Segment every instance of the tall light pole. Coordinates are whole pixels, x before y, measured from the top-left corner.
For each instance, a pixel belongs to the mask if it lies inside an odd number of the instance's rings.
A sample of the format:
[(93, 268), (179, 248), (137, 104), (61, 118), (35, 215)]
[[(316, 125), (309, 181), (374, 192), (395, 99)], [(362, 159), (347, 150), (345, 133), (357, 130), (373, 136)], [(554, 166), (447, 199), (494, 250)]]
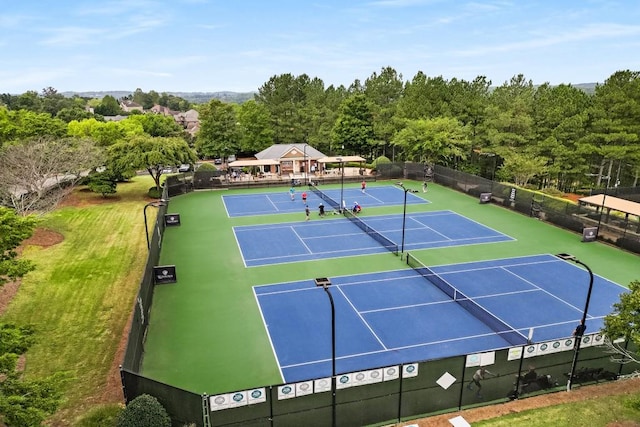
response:
[(309, 145), (305, 143), (304, 147), (303, 148), (303, 161), (305, 172), (304, 170), (305, 185), (308, 184), (308, 166), (309, 166), (307, 162), (306, 149), (308, 146)]
[(590, 276), (589, 286), (584, 309), (580, 324), (575, 328), (574, 336), (576, 341), (574, 345), (574, 354), (570, 373), (567, 384), (567, 391), (571, 391), (572, 382), (575, 372), (577, 362), (580, 348), (583, 335), (586, 330), (586, 318), (589, 306), (592, 291), (594, 278), (592, 270), (585, 264), (572, 255), (565, 253), (555, 255), (559, 258), (565, 260), (574, 262), (586, 268)]
[(607, 183), (604, 190), (602, 202), (600, 212), (598, 223), (596, 231), (596, 239), (597, 239), (600, 229), (602, 218), (603, 213), (605, 208), (605, 204), (607, 193), (608, 188), (610, 181), (611, 176), (607, 176), (602, 178), (607, 180)]
[(402, 182), (399, 182), (396, 184), (404, 190), (404, 201), (403, 210), (402, 233), (401, 254), (403, 254), (404, 250), (405, 235), (406, 213), (407, 197), (407, 193), (410, 192), (415, 193), (419, 192), (417, 190), (409, 189), (404, 186)]
[(316, 286), (322, 287), (326, 293), (329, 299), (331, 308), (331, 323), (332, 345), (332, 378), (331, 382), (332, 400), (332, 426), (335, 427), (336, 425), (336, 339), (335, 316), (335, 307), (333, 298), (328, 286), (332, 285), (328, 278), (316, 278), (315, 280)]
[(344, 204), (345, 206), (343, 192), (344, 194), (344, 165), (342, 157), (338, 157), (336, 160), (340, 162), (341, 174), (341, 186), (340, 201), (340, 205), (339, 212), (343, 214)]
[(160, 200), (147, 203), (144, 207), (143, 212), (145, 229), (145, 233), (147, 245), (148, 250), (150, 250), (150, 241), (148, 231), (147, 216), (146, 212), (147, 208), (151, 206), (156, 207), (165, 206), (167, 201), (168, 200), (162, 199), (160, 199)]
[(495, 153), (478, 151), (478, 155), (482, 157), (487, 157), (492, 158), (491, 181), (491, 193), (493, 190), (493, 188), (495, 177), (497, 165), (497, 154)]

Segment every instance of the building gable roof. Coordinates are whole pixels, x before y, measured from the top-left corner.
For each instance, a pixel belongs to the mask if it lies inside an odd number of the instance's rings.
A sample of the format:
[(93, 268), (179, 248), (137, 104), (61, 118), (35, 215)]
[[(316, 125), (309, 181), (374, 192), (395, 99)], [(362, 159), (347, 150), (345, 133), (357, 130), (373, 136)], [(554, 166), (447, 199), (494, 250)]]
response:
[(305, 156), (310, 159), (318, 159), (326, 156), (323, 153), (305, 143), (298, 143), (294, 144), (275, 144), (268, 148), (254, 155), (258, 159), (272, 159), (295, 158), (304, 158)]

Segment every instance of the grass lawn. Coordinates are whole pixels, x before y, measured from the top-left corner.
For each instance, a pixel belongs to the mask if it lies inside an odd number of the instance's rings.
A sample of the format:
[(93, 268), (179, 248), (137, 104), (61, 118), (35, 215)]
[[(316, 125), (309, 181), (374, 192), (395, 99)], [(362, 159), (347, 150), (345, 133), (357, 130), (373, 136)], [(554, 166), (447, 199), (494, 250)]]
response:
[(551, 424), (555, 427), (571, 427), (578, 426), (601, 427), (611, 426), (630, 427), (640, 425), (640, 392), (632, 395), (605, 396), (598, 399), (560, 405), (539, 409), (534, 409), (515, 414), (507, 415), (498, 418), (475, 422), (473, 427), (508, 427), (512, 426), (545, 427)]
[[(70, 378), (65, 395), (66, 402), (52, 421), (54, 425), (72, 425), (73, 420), (97, 402), (108, 400), (122, 402), (122, 395), (105, 396), (109, 376), (118, 376), (117, 368), (121, 361), (116, 354), (131, 311), (146, 259), (146, 246), (142, 208), (147, 202), (146, 191), (152, 184), (151, 178), (137, 177), (132, 182), (119, 185), (117, 195), (111, 200), (104, 200), (97, 194), (77, 191), (73, 198), (76, 206), (63, 207), (44, 217), (40, 226), (61, 234), (64, 241), (51, 247), (27, 246), (23, 256), (34, 261), (38, 268), (23, 279), (21, 287), (3, 316), (2, 321), (33, 325), (36, 330), (36, 344), (28, 351), (26, 359), (26, 376), (35, 378), (61, 371), (66, 372)], [(151, 219), (155, 217), (155, 208), (147, 211)]]

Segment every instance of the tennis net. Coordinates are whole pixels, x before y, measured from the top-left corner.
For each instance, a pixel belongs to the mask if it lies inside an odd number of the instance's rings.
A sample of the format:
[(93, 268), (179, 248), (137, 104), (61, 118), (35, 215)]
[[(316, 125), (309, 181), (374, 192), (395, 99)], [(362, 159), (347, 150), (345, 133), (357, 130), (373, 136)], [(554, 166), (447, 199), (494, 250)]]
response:
[(316, 187), (317, 186), (309, 184), (309, 187), (311, 191), (323, 200), (327, 202), (333, 209), (340, 210), (340, 206), (339, 203), (334, 200), (327, 195)]
[(371, 237), (374, 239), (388, 250), (397, 255), (398, 253), (398, 245), (368, 225), (348, 209), (344, 209), (343, 211), (346, 218), (355, 224)]
[(526, 344), (528, 340), (525, 336), (508, 325), (500, 319), (492, 314), (472, 299), (468, 297), (463, 293), (427, 267), (409, 253), (407, 253), (406, 260), (407, 264), (428, 281), (436, 286), (475, 317), (484, 323), (512, 345), (517, 346)]

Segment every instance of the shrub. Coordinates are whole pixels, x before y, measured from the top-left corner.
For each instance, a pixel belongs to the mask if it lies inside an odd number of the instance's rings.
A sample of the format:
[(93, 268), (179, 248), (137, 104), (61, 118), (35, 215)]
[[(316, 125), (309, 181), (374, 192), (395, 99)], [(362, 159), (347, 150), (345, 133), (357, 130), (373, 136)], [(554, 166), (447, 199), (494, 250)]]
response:
[(378, 166), (380, 164), (391, 163), (391, 160), (385, 156), (380, 156), (373, 161), (371, 165), (371, 168), (375, 170)]
[(87, 185), (92, 192), (100, 194), (104, 197), (108, 195), (116, 193), (116, 183), (108, 174), (104, 173), (98, 173), (100, 174), (90, 175)]
[(197, 170), (200, 171), (214, 171), (218, 169), (213, 165), (209, 163), (203, 163), (201, 164), (200, 164)]
[(156, 398), (147, 394), (142, 394), (131, 401), (118, 417), (117, 427), (171, 427), (171, 421), (166, 411)]
[(148, 196), (151, 198), (157, 199), (161, 198), (162, 194), (162, 189), (157, 189), (154, 185), (154, 187), (149, 188), (148, 192)]
[(549, 188), (545, 188), (541, 191), (545, 194), (549, 194), (548, 195), (557, 197), (561, 197), (565, 194), (563, 192), (557, 189), (552, 187), (547, 187)]

